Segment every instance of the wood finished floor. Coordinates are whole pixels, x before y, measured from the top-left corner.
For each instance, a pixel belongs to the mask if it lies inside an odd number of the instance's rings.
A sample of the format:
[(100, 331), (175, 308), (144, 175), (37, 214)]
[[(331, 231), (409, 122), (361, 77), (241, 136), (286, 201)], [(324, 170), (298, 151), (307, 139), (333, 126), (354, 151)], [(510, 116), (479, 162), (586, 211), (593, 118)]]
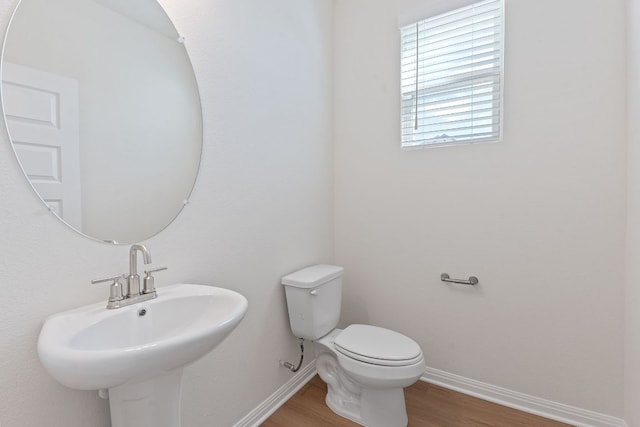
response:
[[(420, 381), (404, 390), (410, 427), (532, 427), (559, 427), (568, 425), (491, 403), (424, 382)], [(325, 404), (326, 385), (317, 375), (302, 388), (269, 418), (263, 423), (261, 427), (358, 427), (358, 425), (333, 413)]]

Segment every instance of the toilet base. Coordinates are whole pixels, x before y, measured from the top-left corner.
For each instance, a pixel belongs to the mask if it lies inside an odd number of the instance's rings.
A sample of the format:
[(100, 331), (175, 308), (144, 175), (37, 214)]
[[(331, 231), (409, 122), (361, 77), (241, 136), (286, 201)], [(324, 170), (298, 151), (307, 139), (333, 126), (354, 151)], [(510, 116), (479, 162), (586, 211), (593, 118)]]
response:
[(366, 427), (406, 427), (408, 423), (403, 388), (372, 388), (363, 386), (352, 380), (339, 365), (337, 359), (329, 353), (320, 353), (317, 358), (316, 364), (319, 376), (327, 385), (328, 390), (325, 400), (326, 404), (334, 413)]
[(328, 391), (325, 401), (327, 405), (334, 413), (366, 427), (406, 427), (408, 424), (408, 419), (404, 397), (404, 393), (402, 388), (384, 390), (368, 389), (363, 390), (361, 404), (359, 408), (351, 407), (343, 405), (337, 405), (334, 399)]

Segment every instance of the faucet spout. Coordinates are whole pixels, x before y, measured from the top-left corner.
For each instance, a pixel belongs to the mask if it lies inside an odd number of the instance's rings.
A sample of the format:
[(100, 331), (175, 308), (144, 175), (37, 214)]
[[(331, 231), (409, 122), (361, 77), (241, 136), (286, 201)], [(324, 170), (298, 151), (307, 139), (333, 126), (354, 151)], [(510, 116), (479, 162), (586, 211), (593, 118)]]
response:
[(144, 264), (151, 264), (151, 256), (149, 250), (143, 245), (139, 244), (135, 244), (131, 246), (129, 253), (130, 267), (130, 276), (137, 275), (137, 251), (141, 252), (143, 256), (143, 260)]
[(131, 246), (129, 253), (130, 266), (130, 270), (128, 278), (128, 286), (127, 297), (138, 296), (140, 293), (140, 278), (137, 272), (137, 251), (141, 252), (143, 256), (143, 260), (144, 264), (151, 264), (151, 256), (149, 251), (144, 245), (140, 244), (135, 244)]

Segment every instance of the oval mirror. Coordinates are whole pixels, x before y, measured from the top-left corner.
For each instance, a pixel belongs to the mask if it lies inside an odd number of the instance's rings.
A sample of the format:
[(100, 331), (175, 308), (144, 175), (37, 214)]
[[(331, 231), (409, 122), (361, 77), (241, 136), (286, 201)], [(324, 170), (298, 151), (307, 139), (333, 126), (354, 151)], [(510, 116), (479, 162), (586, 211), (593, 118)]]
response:
[(2, 104), (10, 139), (25, 176), (50, 211), (76, 231), (98, 240), (117, 243), (134, 243), (153, 236), (171, 223), (185, 205), (196, 179), (202, 147), (202, 116), (196, 80), (182, 40), (160, 5), (154, 0), (21, 0), (14, 13), (6, 34), (2, 58)]

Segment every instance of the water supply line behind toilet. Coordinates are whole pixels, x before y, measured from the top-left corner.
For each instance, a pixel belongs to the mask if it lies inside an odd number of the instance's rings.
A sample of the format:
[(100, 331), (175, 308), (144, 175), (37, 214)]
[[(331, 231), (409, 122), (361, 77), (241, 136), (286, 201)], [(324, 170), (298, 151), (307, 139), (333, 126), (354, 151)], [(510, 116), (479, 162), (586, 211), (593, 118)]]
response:
[(299, 363), (296, 367), (292, 363), (280, 360), (279, 362), (281, 366), (282, 366), (288, 369), (292, 372), (298, 372), (301, 367), (303, 362), (304, 352), (304, 338), (300, 338), (300, 353), (301, 351)]

